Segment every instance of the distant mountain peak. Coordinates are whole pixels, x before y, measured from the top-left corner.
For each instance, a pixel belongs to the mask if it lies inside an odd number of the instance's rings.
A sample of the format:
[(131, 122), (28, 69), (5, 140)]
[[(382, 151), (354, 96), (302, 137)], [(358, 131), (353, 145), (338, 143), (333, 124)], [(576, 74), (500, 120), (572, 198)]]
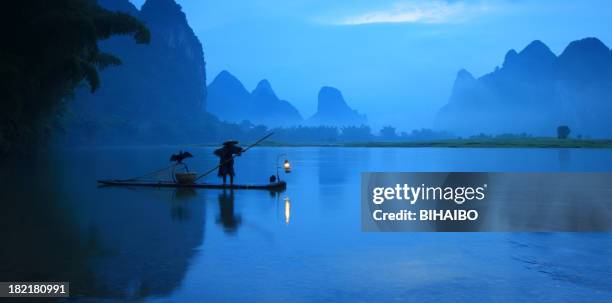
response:
[(188, 24), (180, 6), (173, 0), (147, 0), (140, 11), (128, 0), (97, 0), (101, 6), (112, 11), (119, 11), (131, 14), (145, 24), (151, 34), (151, 42), (146, 45), (136, 45), (127, 37), (115, 36), (98, 43), (101, 50), (118, 56), (124, 62), (120, 71), (113, 69), (101, 71), (100, 75), (104, 84), (96, 94), (79, 94), (79, 99), (83, 99), (83, 105), (75, 104), (74, 111), (101, 120), (111, 117), (138, 125), (142, 125), (144, 130), (161, 121), (186, 118), (193, 119), (204, 113), (206, 94), (206, 74), (204, 56), (201, 43)]
[(218, 81), (238, 81), (238, 80), (234, 75), (229, 72), (225, 70), (222, 70), (213, 80), (213, 82)]
[(271, 96), (275, 98), (273, 99), (277, 99), (276, 95), (271, 86), (270, 82), (266, 79), (262, 79), (257, 85), (255, 89), (252, 91), (252, 95), (257, 97), (262, 96)]
[(603, 42), (596, 38), (587, 38), (570, 43), (560, 56), (558, 62), (563, 80), (573, 79), (575, 81), (579, 80), (583, 83), (590, 83), (599, 81), (602, 79), (608, 79), (612, 78), (612, 58), (610, 55), (610, 50)]
[(236, 76), (235, 76), (226, 70), (223, 70), (216, 76), (210, 84), (209, 86), (213, 87), (218, 86), (227, 87), (227, 89), (237, 90), (246, 92), (246, 90), (243, 85)]
[(366, 124), (367, 120), (365, 116), (350, 108), (346, 102), (341, 92), (336, 88), (328, 86), (325, 86), (320, 89), (318, 96), (317, 112), (309, 120), (307, 124), (314, 125), (328, 125), (345, 126)]
[(523, 58), (527, 57), (533, 59), (552, 60), (556, 59), (557, 56), (552, 52), (548, 46), (539, 40), (534, 40), (521, 51), (518, 55)]
[(258, 82), (257, 88), (262, 88), (271, 89), (271, 85), (269, 81), (267, 79), (263, 79)]
[(462, 69), (458, 71), (457, 75), (457, 79), (473, 80), (475, 79), (473, 75), (468, 71), (466, 69)]
[(176, 11), (178, 10), (182, 10), (182, 7), (174, 0), (146, 0), (142, 7), (142, 10), (151, 9), (163, 9)]
[(521, 54), (529, 53), (540, 54), (545, 54), (547, 55), (552, 54), (554, 55), (547, 45), (542, 42), (542, 41), (538, 40), (534, 40), (524, 48), (521, 52)]
[(153, 21), (154, 23), (167, 24), (187, 24), (186, 16), (182, 10), (181, 6), (173, 0), (148, 0), (141, 6), (141, 12), (147, 21)]
[(506, 53), (503, 65), (505, 67), (512, 65), (518, 56), (518, 53), (513, 48)]
[(554, 63), (557, 57), (550, 49), (549, 47), (539, 40), (534, 40), (518, 53), (513, 48), (506, 53), (503, 64), (503, 69), (513, 71), (520, 71), (524, 73), (530, 73), (529, 70), (536, 66), (541, 66), (543, 71), (549, 71), (550, 68)]
[(560, 57), (574, 57), (581, 56), (586, 54), (589, 56), (608, 56), (611, 50), (600, 40), (596, 38), (591, 37), (571, 42), (568, 46), (564, 51)]
[(563, 124), (572, 125), (572, 129), (584, 134), (609, 137), (612, 132), (609, 127), (609, 114), (612, 109), (610, 99), (612, 88), (609, 83), (612, 78), (612, 58), (610, 49), (597, 38), (584, 38), (570, 43), (560, 56), (556, 56), (545, 44), (538, 40), (532, 42), (519, 52), (511, 50), (506, 53), (503, 68), (498, 69), (475, 80), (471, 80), (467, 73), (462, 71), (458, 73), (452, 93), (447, 104), (439, 110), (436, 123), (438, 128), (453, 131), (460, 134), (472, 134), (485, 131), (495, 133), (516, 133), (525, 132), (541, 135), (554, 133), (554, 126)]
[(345, 101), (341, 92), (336, 88), (328, 86), (325, 86), (320, 89), (318, 96), (318, 106), (317, 110), (319, 113), (324, 112), (331, 110), (342, 109), (349, 109), (349, 108)]
[(600, 39), (593, 37), (589, 37), (571, 42), (566, 49), (570, 49), (574, 47), (591, 48), (595, 48), (608, 49), (608, 48)]
[(207, 110), (221, 119), (227, 121), (240, 122), (246, 120), (256, 124), (261, 124), (271, 127), (296, 125), (302, 122), (302, 118), (298, 111), (289, 102), (279, 99), (273, 90), (269, 81), (264, 79), (259, 82), (254, 90), (250, 93), (246, 90), (240, 80), (226, 70), (220, 72), (208, 87), (208, 91)]
[(139, 10), (128, 0), (98, 0), (98, 4), (102, 7), (108, 10), (120, 12), (127, 13), (133, 16), (137, 16), (139, 14)]
[(215, 80), (220, 79), (236, 79), (236, 77), (228, 71), (226, 70), (222, 70), (215, 78)]

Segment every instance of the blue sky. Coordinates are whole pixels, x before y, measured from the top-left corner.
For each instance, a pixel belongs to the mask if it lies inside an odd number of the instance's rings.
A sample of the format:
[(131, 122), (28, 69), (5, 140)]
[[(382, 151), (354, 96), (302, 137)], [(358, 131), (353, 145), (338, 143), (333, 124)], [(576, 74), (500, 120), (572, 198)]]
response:
[[(305, 117), (312, 115), (316, 109), (317, 93), (321, 86), (334, 86), (341, 90), (350, 106), (366, 114), (374, 127), (391, 124), (403, 130), (432, 126), (435, 113), (448, 99), (456, 73), (463, 67), (479, 77), (502, 63), (505, 54), (510, 48), (520, 50), (533, 40), (542, 40), (558, 55), (570, 41), (588, 37), (599, 37), (607, 46), (612, 46), (612, 1), (528, 0), (477, 0), (473, 1), (445, 0), (342, 0), (338, 1), (326, 0), (222, 0), (216, 1), (194, 0), (178, 0), (204, 46), (209, 82), (222, 70), (228, 70), (239, 78), (250, 91), (264, 77), (270, 81), (278, 96), (293, 103)], [(145, 0), (131, 0), (139, 7)]]

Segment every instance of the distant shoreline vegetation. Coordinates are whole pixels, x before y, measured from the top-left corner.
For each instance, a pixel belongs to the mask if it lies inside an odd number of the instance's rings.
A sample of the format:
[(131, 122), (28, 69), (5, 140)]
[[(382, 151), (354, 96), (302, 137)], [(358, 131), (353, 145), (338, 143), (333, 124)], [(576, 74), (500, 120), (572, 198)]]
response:
[(290, 143), (274, 141), (264, 142), (261, 146), (298, 147), (380, 147), (384, 148), (391, 147), (422, 148), (432, 147), (447, 148), (612, 148), (612, 139), (561, 139), (550, 137), (531, 137), (533, 138), (513, 139), (496, 138), (488, 139), (459, 139), (437, 140), (413, 141), (400, 141), (388, 142), (382, 141), (360, 142), (331, 142), (309, 143)]
[(74, 146), (139, 146), (152, 145), (214, 146), (229, 139), (237, 140), (244, 144), (255, 141), (271, 132), (275, 134), (269, 139), (261, 144), (265, 146), (284, 146), (359, 147), (450, 147), (475, 148), (612, 148), (612, 138), (593, 138), (581, 135), (569, 137), (570, 128), (565, 125), (557, 128), (557, 137), (547, 136), (535, 136), (526, 133), (514, 134), (480, 134), (467, 137), (458, 136), (451, 133), (425, 129), (412, 130), (411, 132), (397, 132), (393, 126), (385, 126), (378, 133), (373, 133), (370, 127), (365, 125), (344, 127), (326, 126), (302, 126), (270, 129), (263, 125), (254, 125), (246, 120), (241, 123), (230, 123), (217, 120), (213, 115), (208, 118), (179, 127), (172, 123), (152, 125), (147, 129), (139, 129), (134, 125), (127, 124), (99, 125), (86, 123), (74, 125), (55, 143), (59, 145)]

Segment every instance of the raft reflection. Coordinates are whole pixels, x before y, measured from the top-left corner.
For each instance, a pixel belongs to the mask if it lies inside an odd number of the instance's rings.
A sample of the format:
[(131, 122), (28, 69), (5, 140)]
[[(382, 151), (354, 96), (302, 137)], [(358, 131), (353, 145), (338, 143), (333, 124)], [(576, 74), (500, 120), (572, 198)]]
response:
[(188, 204), (189, 200), (195, 199), (197, 196), (197, 192), (192, 188), (178, 188), (173, 192), (171, 211), (171, 217), (176, 220), (182, 221), (189, 220), (190, 216), (191, 216), (190, 209)]

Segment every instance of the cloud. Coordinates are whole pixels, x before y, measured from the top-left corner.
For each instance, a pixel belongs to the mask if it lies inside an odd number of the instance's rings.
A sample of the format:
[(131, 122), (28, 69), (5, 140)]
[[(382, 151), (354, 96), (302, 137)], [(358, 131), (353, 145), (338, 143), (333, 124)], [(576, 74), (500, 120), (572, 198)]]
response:
[(423, 0), (417, 1), (406, 1), (396, 3), (392, 8), (373, 10), (350, 16), (339, 18), (329, 23), (336, 25), (356, 25), (386, 23), (412, 23), (433, 24), (462, 22), (486, 11), (490, 10), (490, 6), (474, 1), (469, 4), (463, 1), (450, 1), (432, 0), (429, 1)]

